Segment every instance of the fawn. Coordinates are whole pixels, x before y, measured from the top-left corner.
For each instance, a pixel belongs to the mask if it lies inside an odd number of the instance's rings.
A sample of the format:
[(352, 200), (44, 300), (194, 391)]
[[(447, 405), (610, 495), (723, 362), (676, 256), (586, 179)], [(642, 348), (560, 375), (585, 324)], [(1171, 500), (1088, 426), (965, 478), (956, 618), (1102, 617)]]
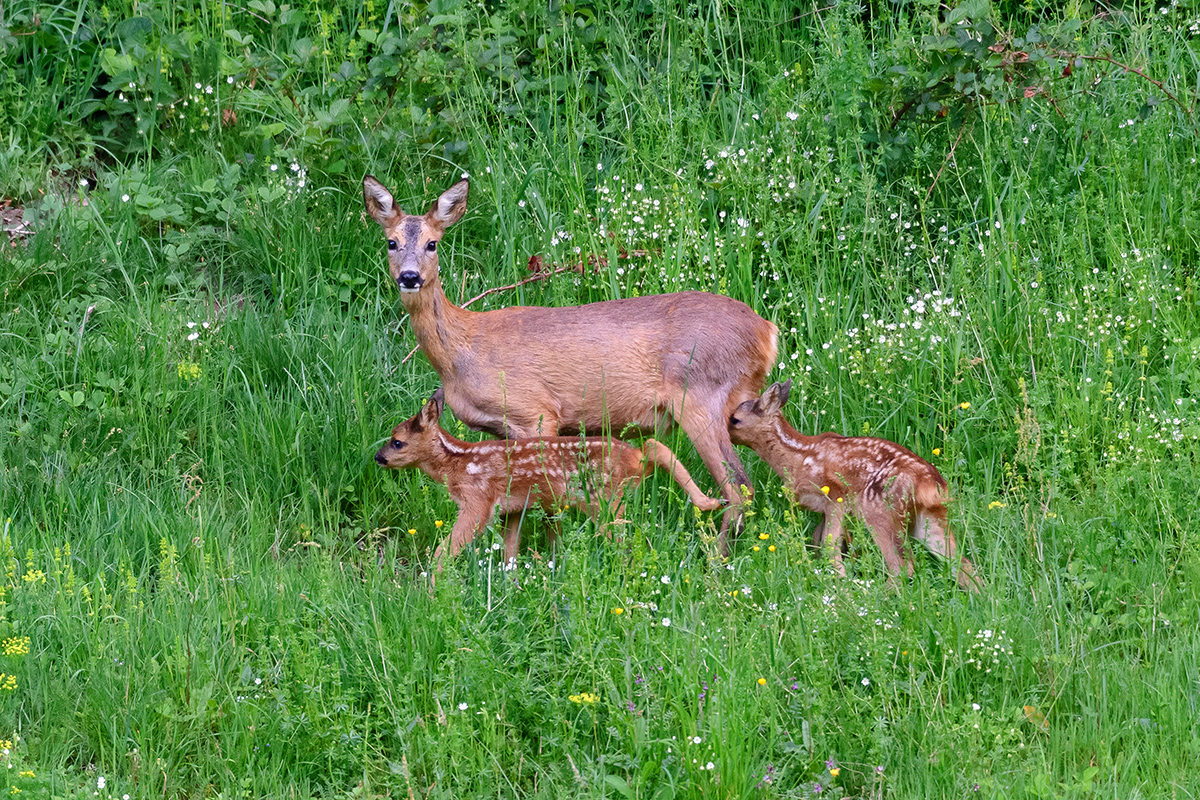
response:
[(363, 180), (365, 208), (385, 232), (390, 274), (398, 286), (418, 344), (440, 377), (450, 409), (469, 427), (512, 439), (584, 431), (590, 435), (633, 429), (659, 432), (674, 421), (683, 427), (729, 504), (717, 543), (727, 553), (726, 530), (740, 526), (739, 504), (751, 494), (749, 479), (728, 434), (727, 420), (741, 402), (757, 397), (777, 356), (777, 327), (740, 302), (721, 295), (695, 291), (630, 298), (566, 307), (513, 307), (476, 313), (456, 306), (445, 296), (439, 276), (438, 245), (445, 230), (465, 214), (469, 183), (464, 179), (446, 190), (424, 215), (404, 215), (387, 189), (370, 175)]
[(440, 572), (442, 557), (453, 557), (485, 527), (497, 510), (504, 519), (505, 562), (514, 563), (517, 554), (521, 519), (526, 509), (536, 506), (552, 511), (569, 505), (596, 515), (603, 499), (617, 518), (622, 510), (622, 496), (627, 484), (640, 482), (656, 466), (665, 468), (700, 510), (717, 510), (724, 502), (705, 495), (667, 446), (648, 438), (640, 450), (616, 439), (567, 437), (509, 439), (500, 441), (466, 442), (451, 436), (438, 426), (445, 397), (440, 387), (417, 415), (395, 427), (390, 440), (374, 455), (377, 464), (394, 470), (415, 465), (430, 478), (446, 486), (460, 511), (449, 536), (435, 549), (434, 558)]
[[(834, 567), (843, 576), (844, 514), (856, 514), (869, 529), (885, 560), (890, 581), (900, 574), (902, 566), (910, 577), (914, 566), (906, 539), (911, 533), (934, 554), (953, 563), (956, 551), (955, 539), (948, 527), (947, 484), (935, 467), (902, 446), (881, 438), (841, 436), (830, 432), (813, 437), (799, 434), (781, 414), (790, 390), (790, 381), (770, 386), (761, 397), (741, 403), (730, 418), (730, 431), (733, 442), (749, 446), (785, 479), (796, 503), (823, 516), (814, 533), (814, 546), (831, 548)], [(978, 592), (981, 585), (969, 560), (960, 559), (956, 580), (961, 589)]]

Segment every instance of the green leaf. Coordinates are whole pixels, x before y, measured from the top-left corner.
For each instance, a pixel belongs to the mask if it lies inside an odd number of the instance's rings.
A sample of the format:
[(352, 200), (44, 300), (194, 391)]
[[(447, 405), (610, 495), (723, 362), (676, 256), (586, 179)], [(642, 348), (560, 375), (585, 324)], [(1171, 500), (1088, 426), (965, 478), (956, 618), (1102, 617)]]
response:
[(633, 790), (625, 780), (619, 776), (610, 774), (604, 777), (605, 782), (624, 797), (631, 798), (635, 796)]

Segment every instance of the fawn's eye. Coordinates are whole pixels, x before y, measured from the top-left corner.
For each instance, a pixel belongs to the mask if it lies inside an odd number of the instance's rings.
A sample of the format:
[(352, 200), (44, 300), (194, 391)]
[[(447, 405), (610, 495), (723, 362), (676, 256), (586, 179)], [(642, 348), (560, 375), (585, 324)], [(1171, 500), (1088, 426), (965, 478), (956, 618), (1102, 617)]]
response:
[(392, 447), (398, 450), (404, 448), (404, 442), (397, 440), (393, 439), (391, 443)]
[(388, 239), (388, 247), (389, 251), (394, 251), (398, 248), (397, 242), (393, 239)]
[(729, 422), (731, 426), (740, 424), (741, 421), (735, 416), (731, 416)]
[(436, 252), (437, 244), (437, 240), (430, 240), (427, 245), (426, 249), (430, 252)]

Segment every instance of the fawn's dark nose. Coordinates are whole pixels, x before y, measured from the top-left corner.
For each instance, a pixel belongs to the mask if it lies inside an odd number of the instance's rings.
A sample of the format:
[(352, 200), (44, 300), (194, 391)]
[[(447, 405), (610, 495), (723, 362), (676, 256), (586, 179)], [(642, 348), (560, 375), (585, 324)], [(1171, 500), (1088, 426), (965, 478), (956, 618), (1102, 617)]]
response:
[(382, 466), (386, 465), (386, 459), (382, 453), (378, 453), (374, 456), (376, 463)]
[(418, 291), (421, 287), (423, 282), (418, 272), (414, 270), (407, 270), (400, 273), (397, 283), (401, 291)]

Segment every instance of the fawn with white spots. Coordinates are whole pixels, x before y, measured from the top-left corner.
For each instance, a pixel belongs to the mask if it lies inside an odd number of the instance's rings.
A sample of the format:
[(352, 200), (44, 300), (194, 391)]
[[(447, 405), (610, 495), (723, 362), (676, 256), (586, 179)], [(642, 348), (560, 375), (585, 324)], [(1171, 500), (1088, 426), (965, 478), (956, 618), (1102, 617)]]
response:
[[(770, 386), (760, 398), (741, 403), (730, 418), (730, 431), (733, 442), (749, 446), (784, 478), (795, 501), (806, 509), (824, 515), (814, 534), (814, 546), (830, 550), (836, 572), (845, 575), (842, 556), (844, 541), (844, 515), (855, 514), (864, 522), (882, 552), (891, 581), (904, 570), (911, 576), (914, 566), (907, 542), (910, 535), (923, 543), (934, 554), (955, 564), (957, 544), (948, 526), (948, 492), (946, 482), (935, 467), (902, 446), (881, 438), (847, 437), (832, 433), (810, 436), (799, 434), (781, 414), (790, 390), (790, 381)], [(981, 586), (970, 561), (962, 557), (957, 564), (957, 584), (963, 589), (977, 593)]]
[(657, 466), (667, 470), (700, 510), (720, 509), (724, 502), (705, 495), (667, 446), (648, 438), (640, 450), (618, 440), (601, 437), (537, 437), (465, 443), (439, 427), (444, 395), (440, 387), (417, 415), (394, 428), (391, 438), (374, 456), (380, 466), (395, 469), (416, 466), (430, 478), (446, 486), (460, 511), (450, 534), (437, 548), (433, 556), (440, 572), (443, 557), (453, 557), (481, 531), (498, 511), (504, 520), (505, 563), (510, 564), (516, 560), (521, 519), (528, 508), (539, 507), (552, 512), (570, 505), (596, 515), (605, 501), (616, 518), (622, 513), (622, 495), (629, 484), (637, 484)]
[(456, 306), (445, 296), (439, 276), (438, 245), (446, 228), (460, 220), (467, 208), (468, 182), (461, 180), (441, 195), (425, 215), (404, 215), (387, 189), (370, 175), (363, 180), (365, 209), (383, 229), (388, 243), (389, 272), (399, 287), (418, 345), (440, 377), (450, 409), (469, 427), (512, 439), (584, 431), (591, 435), (635, 429), (658, 432), (676, 422), (685, 431), (730, 505), (722, 523), (719, 546), (727, 552), (726, 530), (740, 525), (739, 506), (753, 491), (727, 428), (728, 417), (739, 404), (759, 394), (777, 354), (777, 327), (743, 303), (722, 295), (693, 291), (628, 298), (568, 307), (512, 307), (476, 313)]

